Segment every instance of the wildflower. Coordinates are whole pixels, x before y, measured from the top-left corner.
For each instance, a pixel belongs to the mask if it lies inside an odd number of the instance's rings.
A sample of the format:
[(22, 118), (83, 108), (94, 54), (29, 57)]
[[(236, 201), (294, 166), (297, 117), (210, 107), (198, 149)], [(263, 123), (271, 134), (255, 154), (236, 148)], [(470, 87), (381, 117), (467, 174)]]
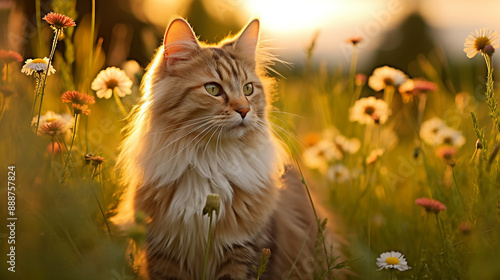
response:
[(312, 169), (318, 169), (322, 172), (325, 172), (327, 168), (329, 162), (343, 158), (342, 152), (338, 150), (338, 149), (334, 142), (328, 139), (325, 139), (312, 146), (304, 150), (303, 156), (306, 166)]
[(366, 75), (361, 73), (359, 73), (355, 75), (355, 83), (357, 86), (361, 86), (365, 84), (367, 79)]
[(94, 80), (91, 85), (92, 90), (96, 91), (97, 98), (102, 98), (109, 99), (112, 95), (114, 90), (116, 90), (116, 94), (120, 97), (123, 97), (131, 93), (131, 88), (133, 83), (123, 70), (115, 67), (109, 67), (104, 70), (100, 71), (96, 78)]
[(312, 146), (318, 143), (321, 139), (319, 134), (312, 132), (314, 133), (309, 133), (305, 136), (304, 141), (305, 146), (308, 147)]
[(340, 184), (346, 182), (350, 179), (350, 173), (348, 168), (342, 164), (335, 164), (329, 168), (327, 172), (327, 176), (329, 180)]
[(496, 31), (490, 30), (487, 28), (482, 28), (478, 30), (475, 30), (475, 34), (471, 33), (466, 39), (464, 45), (464, 51), (467, 55), (468, 58), (473, 58), (479, 51), (484, 55), (491, 55), (495, 49), (499, 46), (496, 41), (498, 34)]
[(447, 127), (446, 127), (439, 130), (436, 135), (436, 139), (438, 143), (438, 144), (451, 145), (451, 146), (459, 148), (464, 145), (465, 141), (466, 141), (465, 138), (460, 131)]
[(460, 232), (465, 235), (469, 235), (471, 232), (471, 226), (469, 222), (463, 222), (461, 223), (460, 223), (458, 227)]
[(53, 137), (64, 134), (68, 131), (67, 130), (66, 126), (62, 123), (56, 121), (52, 122), (46, 123), (40, 126), (38, 131), (38, 135), (45, 135)]
[(374, 151), (373, 149), (367, 157), (366, 160), (366, 164), (369, 165), (374, 163), (384, 154), (384, 150), (382, 149), (375, 149)]
[(209, 194), (207, 197), (205, 206), (203, 209), (203, 215), (209, 214), (207, 215), (211, 216), (213, 211), (215, 211), (217, 215), (219, 214), (220, 206), (220, 196), (217, 194)]
[(91, 111), (86, 104), (82, 105), (74, 103), (72, 104), (73, 110), (75, 115), (84, 114), (84, 115), (88, 115), (92, 112)]
[[(55, 112), (51, 111), (47, 111), (45, 115), (41, 115), (40, 118), (40, 125), (43, 125), (47, 123), (54, 122), (58, 122), (63, 124), (67, 127), (68, 127), (74, 122), (74, 118), (69, 114), (66, 113), (61, 115), (62, 114), (56, 114)], [(32, 121), (31, 125), (36, 125), (39, 116), (35, 116)]]
[(84, 155), (85, 163), (88, 164), (92, 161), (92, 158), (94, 156), (90, 153), (88, 153)]
[(75, 26), (77, 26), (76, 25), (73, 19), (67, 16), (58, 13), (50, 12), (41, 19), (45, 20), (48, 24), (50, 24), (52, 29), (57, 30), (61, 30), (68, 27)]
[(382, 124), (386, 122), (390, 114), (390, 110), (386, 102), (382, 100), (378, 99), (374, 97), (370, 97), (366, 98), (362, 98), (356, 101), (354, 105), (349, 110), (350, 114), (349, 118), (352, 122), (356, 121), (362, 124)]
[(427, 198), (419, 198), (415, 200), (415, 203), (416, 205), (424, 207), (427, 212), (432, 213), (438, 214), (441, 211), (443, 211), (447, 209), (445, 205), (440, 202), (439, 201)]
[(360, 36), (354, 36), (349, 38), (345, 41), (348, 43), (350, 43), (355, 46), (363, 41), (363, 38)]
[(436, 156), (440, 157), (441, 158), (445, 161), (445, 163), (451, 166), (453, 166), (457, 163), (456, 162), (453, 157), (456, 155), (457, 151), (458, 150), (454, 147), (450, 146), (440, 146), (442, 147), (438, 147), (435, 151)]
[(356, 138), (353, 138), (349, 139), (342, 135), (337, 135), (334, 140), (334, 142), (338, 150), (344, 155), (347, 153), (352, 154), (356, 153), (359, 149), (361, 145), (360, 141)]
[(439, 157), (445, 160), (451, 160), (456, 153), (457, 153), (457, 149), (451, 146), (441, 146), (436, 149), (435, 154)]
[(129, 60), (124, 63), (123, 62), (122, 68), (127, 75), (133, 82), (133, 83), (137, 83), (141, 78), (144, 73), (144, 70), (138, 62), (134, 60)]
[(412, 268), (407, 265), (407, 262), (403, 254), (399, 252), (392, 251), (390, 252), (386, 252), (381, 254), (376, 263), (379, 268), (379, 270), (386, 269), (396, 269), (400, 271), (405, 271), (410, 269)]
[(22, 62), (23, 59), (21, 55), (18, 53), (14, 51), (8, 50), (10, 51), (4, 50), (0, 50), (0, 60), (1, 60), (8, 64), (8, 63), (15, 62)]
[(395, 87), (396, 88), (400, 86), (404, 82), (408, 79), (406, 74), (400, 70), (388, 66), (384, 66), (378, 68), (374, 70), (372, 75), (369, 77), (368, 84), (374, 91), (380, 91), (384, 89), (389, 86)]
[(401, 95), (403, 102), (406, 103), (413, 101), (413, 97), (428, 92), (437, 90), (436, 89), (436, 84), (432, 82), (423, 80), (409, 79), (408, 79), (399, 86), (399, 91)]
[[(35, 72), (40, 74), (46, 71), (49, 63), (49, 59), (46, 57), (42, 58), (44, 59), (39, 58), (33, 59), (27, 59), (25, 63), (21, 70), (21, 72), (27, 74), (25, 75), (30, 75), (34, 73)], [(51, 65), (48, 72), (48, 75), (55, 73), (56, 71)]]
[(422, 123), (420, 130), (420, 136), (424, 142), (425, 142), (431, 145), (438, 145), (439, 140), (437, 139), (437, 135), (439, 131), (447, 127), (444, 121), (439, 118), (435, 117), (435, 118), (430, 119)]
[(87, 104), (91, 104), (95, 103), (95, 98), (92, 96), (82, 93), (77, 92), (79, 91), (67, 91), (61, 95), (62, 102), (69, 103), (73, 103), (81, 105)]

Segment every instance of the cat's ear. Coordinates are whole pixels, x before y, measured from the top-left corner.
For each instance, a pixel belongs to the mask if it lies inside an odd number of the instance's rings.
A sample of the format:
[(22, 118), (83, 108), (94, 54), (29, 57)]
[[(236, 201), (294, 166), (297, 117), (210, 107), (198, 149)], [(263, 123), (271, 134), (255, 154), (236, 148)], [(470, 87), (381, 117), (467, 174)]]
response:
[(167, 29), (165, 34), (163, 48), (164, 46), (164, 57), (165, 63), (171, 61), (188, 59), (191, 52), (199, 49), (199, 45), (195, 35), (192, 29), (188, 23), (183, 18), (177, 18), (172, 21)]
[(256, 50), (259, 42), (260, 25), (260, 21), (257, 19), (253, 19), (240, 33), (237, 37), (236, 41), (234, 43), (234, 48), (241, 54), (245, 57), (255, 61)]

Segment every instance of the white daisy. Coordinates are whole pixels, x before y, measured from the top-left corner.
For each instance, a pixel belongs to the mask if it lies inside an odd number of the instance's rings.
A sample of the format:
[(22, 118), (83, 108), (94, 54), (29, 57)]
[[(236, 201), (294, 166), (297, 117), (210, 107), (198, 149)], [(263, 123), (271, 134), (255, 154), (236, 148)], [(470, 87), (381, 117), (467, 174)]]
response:
[(449, 145), (454, 147), (459, 148), (464, 145), (466, 140), (465, 138), (460, 131), (447, 127), (446, 127), (439, 130), (436, 136), (436, 138), (438, 145)]
[(407, 265), (407, 262), (404, 256), (404, 255), (399, 252), (392, 251), (390, 252), (386, 252), (381, 254), (376, 263), (379, 268), (379, 270), (386, 269), (396, 269), (400, 271), (405, 271), (410, 269), (412, 268)]
[(119, 97), (123, 97), (132, 93), (131, 88), (133, 83), (124, 71), (118, 68), (114, 67), (109, 67), (104, 70), (100, 71), (96, 78), (94, 80), (91, 85), (92, 90), (96, 91), (96, 97), (101, 98), (109, 99), (112, 95), (114, 89)]
[(384, 89), (388, 86), (392, 86), (396, 88), (408, 79), (406, 74), (400, 70), (388, 66), (384, 66), (378, 68), (373, 71), (373, 74), (369, 77), (368, 84), (374, 91), (380, 91)]
[[(28, 59), (25, 63), (21, 70), (21, 72), (26, 74), (27, 75), (31, 75), (35, 72), (41, 73), (46, 71), (44, 70), (46, 70), (48, 66), (49, 60), (47, 57), (43, 57), (45, 58)], [(55, 73), (56, 71), (51, 65), (48, 72), (48, 75)]]
[(445, 123), (442, 119), (435, 117), (433, 118), (428, 120), (422, 123), (420, 130), (420, 136), (422, 140), (428, 144), (433, 146), (438, 145), (440, 141), (437, 137), (438, 132), (443, 129), (447, 127)]
[(359, 149), (361, 145), (360, 141), (356, 138), (353, 138), (349, 139), (346, 137), (342, 135), (337, 135), (334, 140), (335, 143), (338, 149), (344, 154), (348, 153), (352, 154), (356, 153)]
[(380, 99), (376, 99), (375, 97), (369, 97), (367, 98), (362, 98), (356, 101), (354, 105), (349, 110), (350, 114), (349, 118), (352, 122), (356, 121), (362, 124), (382, 124), (386, 122), (391, 112), (386, 102)]
[(341, 153), (333, 142), (328, 140), (321, 140), (316, 144), (307, 148), (303, 153), (304, 162), (309, 168), (313, 169), (317, 169), (321, 171), (321, 172), (325, 172), (328, 166), (328, 163), (335, 160), (342, 159), (343, 157), (342, 153)]
[[(468, 58), (473, 58), (478, 52), (487, 53), (493, 51), (500, 46), (496, 42), (498, 35), (497, 31), (490, 30), (487, 28), (475, 29), (475, 35), (471, 33), (466, 39), (464, 45), (464, 51), (467, 55)], [(486, 47), (490, 45), (490, 51)]]
[(327, 173), (327, 177), (330, 181), (335, 182), (340, 184), (346, 182), (350, 179), (350, 172), (348, 168), (342, 164), (335, 164), (328, 169)]

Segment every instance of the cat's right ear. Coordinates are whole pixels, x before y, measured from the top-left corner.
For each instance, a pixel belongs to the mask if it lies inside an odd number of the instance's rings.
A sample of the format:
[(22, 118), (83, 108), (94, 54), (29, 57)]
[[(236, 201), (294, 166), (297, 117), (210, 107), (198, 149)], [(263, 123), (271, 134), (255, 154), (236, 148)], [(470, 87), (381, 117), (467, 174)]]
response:
[(166, 65), (167, 65), (178, 60), (184, 60), (188, 59), (190, 54), (195, 50), (199, 49), (199, 45), (195, 35), (191, 27), (183, 18), (177, 18), (172, 21), (167, 29), (165, 34), (163, 47), (164, 49), (164, 60)]

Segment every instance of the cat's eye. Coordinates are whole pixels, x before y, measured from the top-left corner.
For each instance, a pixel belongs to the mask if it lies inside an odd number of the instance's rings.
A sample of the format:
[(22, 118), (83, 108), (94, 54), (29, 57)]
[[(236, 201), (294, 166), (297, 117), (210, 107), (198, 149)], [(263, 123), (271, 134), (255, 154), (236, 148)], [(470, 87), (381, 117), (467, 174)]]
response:
[(254, 90), (253, 84), (252, 83), (248, 83), (243, 86), (243, 92), (245, 96), (248, 96), (252, 94)]
[(220, 92), (220, 85), (219, 85), (216, 83), (208, 83), (204, 85), (205, 88), (208, 93), (214, 96), (218, 96)]

